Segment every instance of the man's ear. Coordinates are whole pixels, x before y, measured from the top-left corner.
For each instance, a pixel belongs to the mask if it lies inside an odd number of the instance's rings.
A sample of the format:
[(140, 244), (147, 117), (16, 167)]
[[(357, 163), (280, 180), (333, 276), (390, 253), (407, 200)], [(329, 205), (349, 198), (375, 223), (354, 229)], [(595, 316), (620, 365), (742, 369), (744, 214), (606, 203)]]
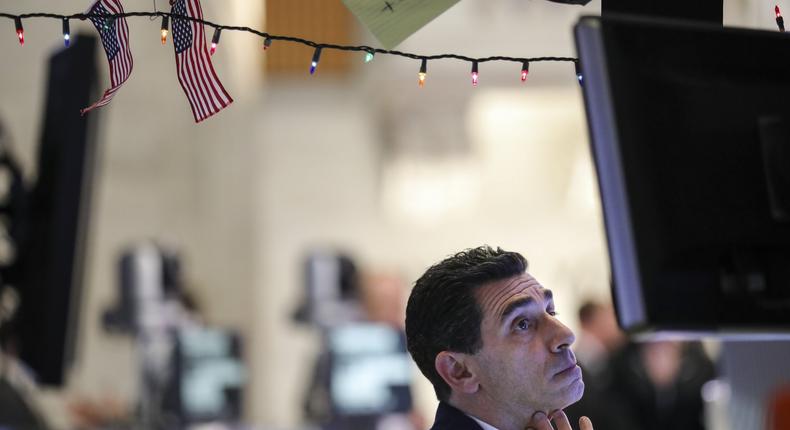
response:
[(443, 351), (436, 355), (435, 363), (435, 367), (438, 373), (454, 392), (469, 394), (477, 392), (480, 384), (477, 373), (471, 369), (469, 365), (469, 361), (470, 357), (466, 354), (446, 351)]

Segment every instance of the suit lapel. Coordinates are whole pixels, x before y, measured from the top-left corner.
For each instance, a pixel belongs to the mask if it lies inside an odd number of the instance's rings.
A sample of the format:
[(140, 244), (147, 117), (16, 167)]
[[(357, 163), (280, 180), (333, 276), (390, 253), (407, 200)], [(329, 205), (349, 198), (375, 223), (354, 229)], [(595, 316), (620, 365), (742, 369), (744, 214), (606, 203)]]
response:
[(431, 428), (431, 430), (483, 430), (475, 421), (458, 409), (444, 402), (440, 402), (437, 410), (434, 424)]

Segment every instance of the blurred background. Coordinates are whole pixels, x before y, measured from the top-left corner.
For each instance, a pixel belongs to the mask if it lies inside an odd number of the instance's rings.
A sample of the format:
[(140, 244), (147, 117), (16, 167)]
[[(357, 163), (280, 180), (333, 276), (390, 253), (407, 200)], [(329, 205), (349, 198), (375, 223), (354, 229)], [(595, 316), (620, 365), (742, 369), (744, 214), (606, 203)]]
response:
[[(431, 264), (461, 249), (486, 244), (520, 252), (530, 261), (530, 273), (554, 291), (560, 318), (579, 333), (581, 305), (591, 301), (605, 308), (610, 302), (607, 252), (579, 85), (570, 63), (534, 63), (524, 84), (517, 63), (481, 63), (479, 87), (471, 86), (467, 62), (447, 60), (429, 62), (425, 88), (417, 88), (418, 60), (380, 55), (367, 65), (361, 53), (325, 51), (315, 76), (308, 75), (310, 48), (277, 41), (264, 53), (261, 38), (226, 30), (212, 61), (234, 104), (196, 126), (175, 74), (172, 45), (160, 45), (159, 20), (128, 19), (135, 70), (109, 106), (94, 111), (95, 143), (83, 194), (87, 221), (77, 253), (83, 273), (72, 285), (74, 327), (68, 341), (74, 357), (59, 383), (27, 385), (25, 397), (53, 428), (129, 426), (134, 417), (170, 401), (195, 423), (229, 420), (260, 429), (367, 428), (368, 424), (330, 423), (338, 414), (361, 415), (367, 406), (395, 417), (374, 428), (428, 428), (437, 404), (430, 386), (403, 353), (399, 332), (404, 302), (413, 281)], [(600, 13), (598, 0), (581, 7), (534, 0), (463, 0), (398, 46), (399, 50), (421, 54), (455, 53), (468, 56), (575, 56), (571, 28), (580, 15)], [(31, 189), (38, 180), (51, 56), (64, 48), (57, 20), (25, 19), (25, 45), (19, 47), (11, 20), (2, 19), (0, 45), (0, 115), (3, 151), (14, 159), (24, 184)], [(329, 43), (379, 45), (338, 0), (203, 1), (205, 19)], [(359, 406), (369, 397), (331, 392), (342, 384), (335, 379), (365, 354), (392, 358), (355, 381), (386, 373), (408, 388), (397, 404)], [(772, 2), (729, 0), (725, 2), (725, 25), (775, 29)], [(70, 14), (88, 9), (86, 2), (29, 0), (2, 4), (3, 13), (48, 12)], [(711, 380), (721, 345), (710, 342), (692, 347)], [(681, 367), (643, 360), (652, 381), (673, 380)], [(166, 1), (125, 1), (126, 11), (170, 10)], [(681, 347), (662, 345), (643, 355), (677, 363)], [(105, 54), (97, 47), (98, 87), (109, 87)], [(71, 21), (71, 31), (79, 45), (80, 33), (96, 34), (90, 23)], [(189, 400), (185, 396), (212, 387), (221, 392)], [(12, 245), (0, 248), (5, 263), (16, 259)], [(719, 385), (710, 388), (714, 401), (726, 390)], [(692, 413), (711, 426), (721, 414), (706, 417)], [(4, 175), (4, 187), (11, 189), (12, 176)], [(19, 369), (21, 386), (30, 373)], [(147, 396), (152, 392), (164, 397), (157, 402)]]

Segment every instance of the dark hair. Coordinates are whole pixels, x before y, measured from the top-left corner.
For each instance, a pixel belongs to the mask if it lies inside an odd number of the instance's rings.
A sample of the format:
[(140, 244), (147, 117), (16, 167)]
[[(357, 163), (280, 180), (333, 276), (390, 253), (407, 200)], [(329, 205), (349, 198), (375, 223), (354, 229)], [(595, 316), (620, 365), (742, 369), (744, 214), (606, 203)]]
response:
[(438, 399), (446, 402), (449, 398), (451, 389), (437, 372), (435, 366), (435, 358), (442, 350), (473, 354), (482, 347), (481, 329), (482, 313), (473, 292), (480, 286), (522, 274), (527, 270), (527, 260), (518, 253), (505, 251), (500, 248), (495, 250), (486, 245), (460, 252), (432, 266), (417, 280), (409, 298), (406, 311), (406, 332), (408, 349), (420, 370), (433, 385)]
[(581, 325), (585, 326), (591, 323), (596, 313), (602, 309), (602, 305), (597, 302), (590, 300), (586, 300), (580, 307), (578, 311), (578, 318)]

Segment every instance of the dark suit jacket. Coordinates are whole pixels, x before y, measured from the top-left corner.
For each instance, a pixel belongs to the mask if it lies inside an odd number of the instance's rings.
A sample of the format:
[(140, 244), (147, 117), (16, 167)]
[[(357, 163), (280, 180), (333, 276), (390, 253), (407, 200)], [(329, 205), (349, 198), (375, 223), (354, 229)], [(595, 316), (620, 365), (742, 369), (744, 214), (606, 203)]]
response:
[(473, 419), (454, 407), (441, 401), (437, 409), (435, 421), (430, 430), (483, 430)]

